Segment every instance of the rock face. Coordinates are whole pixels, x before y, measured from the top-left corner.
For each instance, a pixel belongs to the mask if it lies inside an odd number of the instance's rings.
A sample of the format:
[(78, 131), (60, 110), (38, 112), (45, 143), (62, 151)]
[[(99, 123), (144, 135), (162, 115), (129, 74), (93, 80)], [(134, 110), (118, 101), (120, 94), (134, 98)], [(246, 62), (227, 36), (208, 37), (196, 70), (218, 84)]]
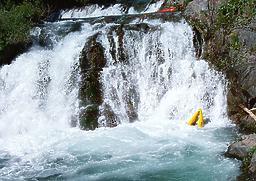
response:
[(223, 26), (219, 17), (220, 7), (222, 7), (229, 1), (225, 0), (195, 0), (189, 3), (184, 13), (184, 15), (194, 28), (196, 34), (200, 33), (204, 42), (203, 47), (203, 52), (202, 57), (210, 62), (214, 67), (222, 72), (224, 72), (229, 80), (228, 99), (228, 115), (235, 123), (239, 124), (242, 130), (251, 133), (256, 131), (255, 126), (251, 124), (252, 122), (248, 116), (238, 105), (242, 104), (250, 109), (256, 106), (256, 48), (256, 31), (255, 27), (256, 21), (256, 17), (247, 19), (245, 18), (237, 22), (234, 20), (230, 26), (225, 24)]
[(80, 71), (81, 77), (79, 94), (80, 104), (81, 110), (79, 115), (80, 121), (80, 128), (87, 130), (93, 130), (98, 127), (99, 107), (103, 102), (102, 97), (101, 84), (99, 80), (101, 69), (105, 66), (106, 62), (104, 55), (104, 50), (101, 44), (96, 41), (97, 35), (91, 37), (87, 43), (82, 51), (79, 62), (80, 64)]
[[(226, 74), (227, 79), (229, 80), (227, 97), (228, 109), (228, 114), (232, 121), (238, 125), (241, 131), (248, 133), (256, 133), (256, 121), (249, 116), (239, 107), (240, 103), (249, 109), (256, 107), (256, 28), (255, 30), (256, 20), (255, 14), (248, 15), (249, 9), (250, 6), (243, 6), (235, 4), (239, 1), (221, 0), (195, 0), (189, 3), (184, 13), (184, 15), (187, 20), (194, 28), (195, 35), (200, 38), (200, 33), (203, 41), (201, 57), (205, 59), (218, 70)], [(256, 180), (256, 155), (255, 151), (256, 145), (256, 134), (246, 136), (242, 137), (242, 140), (230, 145), (226, 154), (227, 156), (243, 160), (243, 165), (242, 169), (245, 180)], [(242, 12), (239, 8), (247, 7)], [(247, 0), (242, 2), (246, 4)], [(237, 10), (233, 11), (235, 6)]]

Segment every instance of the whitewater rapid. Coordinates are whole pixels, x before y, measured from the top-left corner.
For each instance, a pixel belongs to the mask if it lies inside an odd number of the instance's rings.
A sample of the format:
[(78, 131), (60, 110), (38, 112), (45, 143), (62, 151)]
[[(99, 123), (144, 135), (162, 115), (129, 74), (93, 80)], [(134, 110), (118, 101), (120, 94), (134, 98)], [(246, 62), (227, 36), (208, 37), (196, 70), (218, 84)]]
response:
[[(92, 24), (80, 22), (81, 28), (74, 32), (69, 29), (72, 23), (68, 21), (49, 23), (35, 29), (32, 35), (36, 38), (40, 37), (40, 33), (47, 30), (50, 37), (48, 46), (42, 47), (36, 44), (27, 52), (16, 58), (11, 65), (4, 65), (0, 70), (0, 180), (172, 180), (234, 180), (239, 173), (239, 162), (222, 156), (228, 143), (236, 137), (236, 131), (227, 116), (226, 89), (227, 83), (224, 76), (210, 68), (206, 61), (195, 58), (193, 43), (193, 33), (190, 26), (183, 20), (176, 22), (165, 22), (161, 20), (135, 19), (131, 24), (147, 23), (151, 29), (145, 32), (133, 30), (124, 30), (123, 42), (129, 63), (114, 63), (119, 55), (112, 56), (110, 52), (111, 46), (108, 37), (111, 27), (118, 24)], [(101, 33), (97, 39), (104, 47), (107, 64), (101, 73), (101, 82), (103, 86), (104, 104), (110, 105), (121, 124), (114, 128), (107, 128), (103, 126), (104, 118), (100, 117), (100, 127), (94, 131), (83, 131), (76, 127), (72, 127), (72, 120), (78, 119), (79, 105), (78, 95), (79, 83), (79, 56), (88, 38), (99, 32)], [(188, 126), (187, 121), (198, 108), (202, 108), (205, 116), (210, 122), (202, 129)], [(138, 116), (134, 123), (129, 123), (124, 96), (129, 94), (128, 89), (135, 90), (131, 100)], [(111, 32), (116, 48), (120, 45), (116, 32)]]

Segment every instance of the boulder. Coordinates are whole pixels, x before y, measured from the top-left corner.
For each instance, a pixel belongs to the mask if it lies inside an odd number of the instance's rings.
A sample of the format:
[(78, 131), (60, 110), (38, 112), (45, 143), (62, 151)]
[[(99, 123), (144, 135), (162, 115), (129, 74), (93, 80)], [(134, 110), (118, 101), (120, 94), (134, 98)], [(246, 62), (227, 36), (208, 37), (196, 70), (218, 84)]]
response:
[(207, 16), (208, 12), (208, 0), (194, 0), (188, 4), (184, 12), (184, 15), (188, 22), (190, 22), (202, 35), (206, 36), (206, 35), (208, 31), (208, 19), (209, 17)]
[(247, 135), (243, 136), (241, 141), (236, 142), (230, 145), (226, 153), (227, 156), (230, 157), (236, 158), (241, 160), (247, 157), (248, 156), (250, 151), (255, 147), (256, 147), (256, 134), (250, 134), (252, 135)]

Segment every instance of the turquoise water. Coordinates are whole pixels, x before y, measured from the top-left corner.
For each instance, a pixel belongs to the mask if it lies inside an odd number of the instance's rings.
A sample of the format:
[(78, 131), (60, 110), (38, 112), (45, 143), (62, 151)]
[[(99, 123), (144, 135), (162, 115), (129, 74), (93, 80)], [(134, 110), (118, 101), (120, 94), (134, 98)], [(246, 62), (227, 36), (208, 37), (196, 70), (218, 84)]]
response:
[[(223, 156), (227, 143), (236, 136), (236, 132), (233, 127), (219, 128), (210, 128), (203, 131), (192, 128), (185, 134), (187, 134), (183, 139), (182, 135), (175, 135), (166, 132), (162, 133), (158, 132), (159, 135), (152, 135), (141, 130), (140, 124), (138, 129), (134, 126), (126, 125), (113, 129), (99, 130), (94, 133), (83, 133), (76, 130), (72, 130), (68, 133), (56, 133), (52, 135), (58, 139), (32, 151), (19, 156), (10, 155), (1, 151), (1, 167), (0, 171), (1, 179), (12, 180), (16, 179), (21, 180), (193, 180), (197, 181), (204, 180), (234, 180), (239, 173), (239, 162), (235, 160), (229, 159)], [(175, 134), (179, 133), (175, 131)]]

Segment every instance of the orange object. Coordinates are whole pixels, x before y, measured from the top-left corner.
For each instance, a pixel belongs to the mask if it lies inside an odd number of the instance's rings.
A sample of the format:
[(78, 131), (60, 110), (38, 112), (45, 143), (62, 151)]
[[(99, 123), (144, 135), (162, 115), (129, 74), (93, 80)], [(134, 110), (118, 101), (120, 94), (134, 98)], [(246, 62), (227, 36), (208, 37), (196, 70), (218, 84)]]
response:
[(170, 8), (165, 8), (159, 11), (159, 12), (163, 13), (168, 12), (176, 12), (177, 10), (177, 8), (173, 6), (168, 7)]

